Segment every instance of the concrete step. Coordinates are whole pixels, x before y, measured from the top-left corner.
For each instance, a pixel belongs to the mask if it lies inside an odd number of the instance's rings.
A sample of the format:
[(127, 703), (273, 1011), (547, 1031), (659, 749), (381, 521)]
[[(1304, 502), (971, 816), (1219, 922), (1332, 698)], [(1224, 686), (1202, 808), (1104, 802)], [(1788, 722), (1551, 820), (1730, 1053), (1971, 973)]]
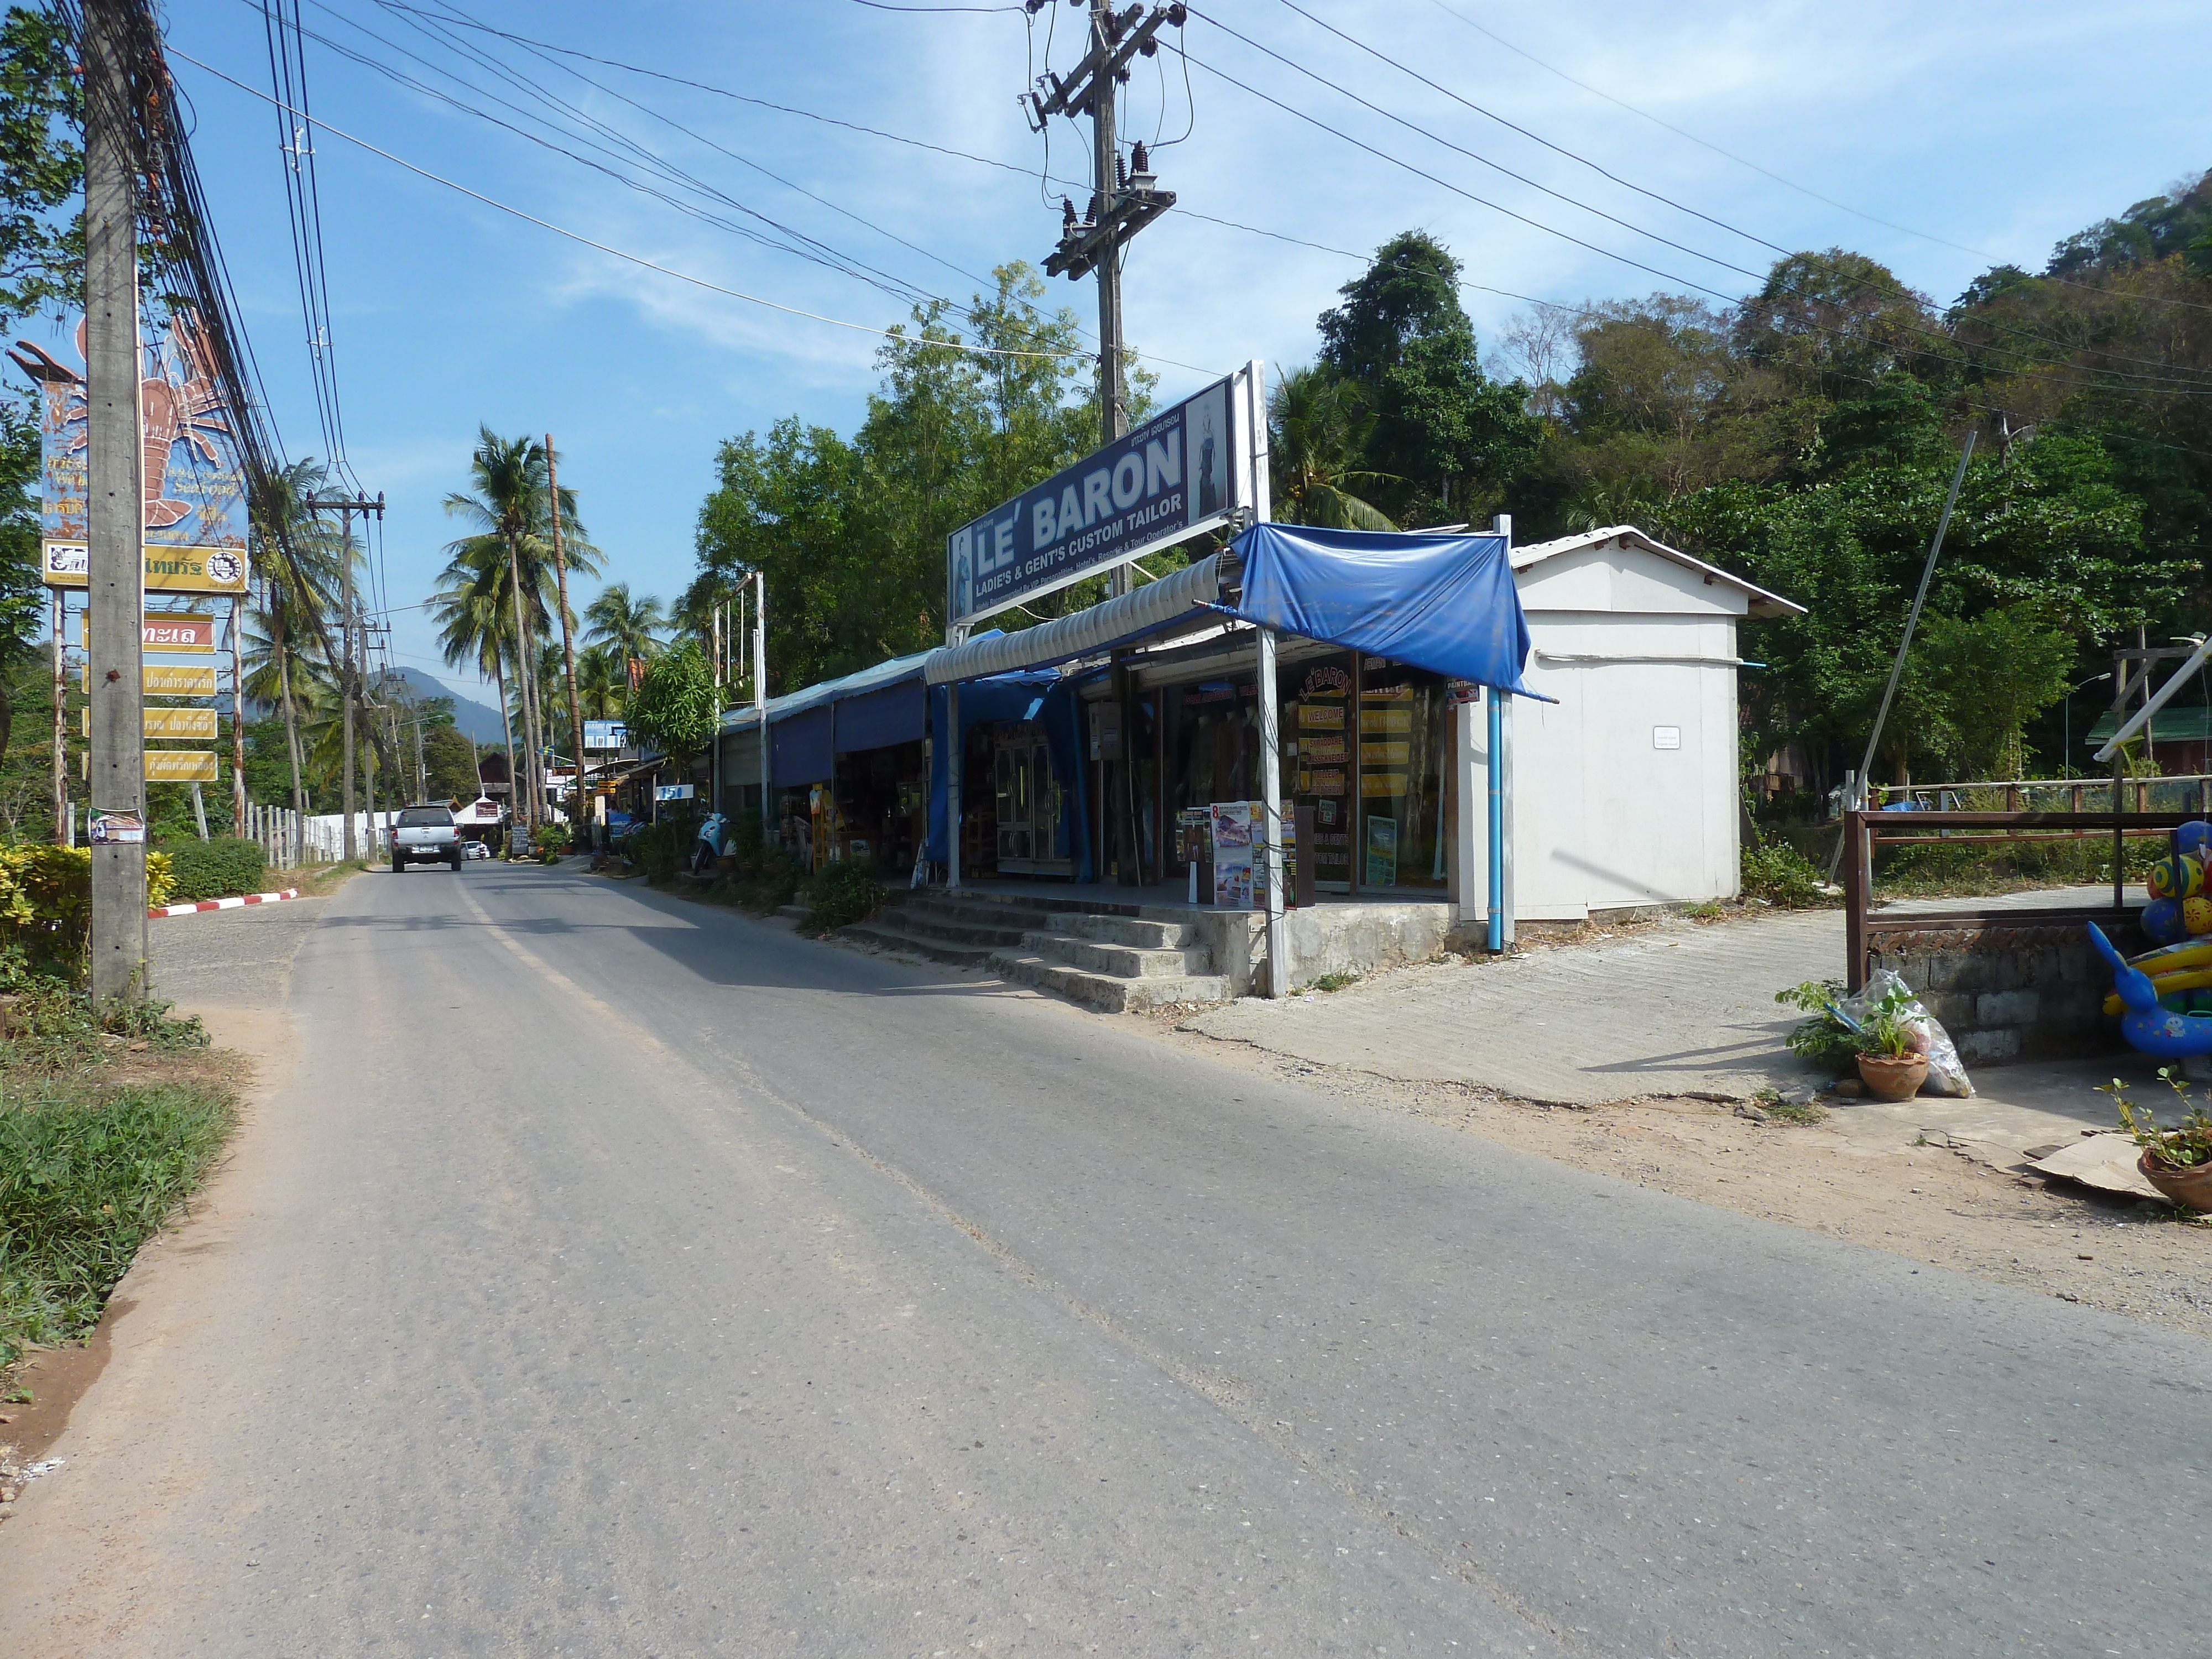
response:
[(1044, 956), (1023, 951), (999, 950), (990, 954), (989, 966), (1008, 980), (1049, 990), (1084, 1006), (1110, 1012), (1129, 1012), (1176, 1003), (1207, 1003), (1224, 1000), (1230, 996), (1226, 979), (1217, 975), (1132, 978), (1090, 971)]
[(1010, 932), (1017, 937), (1024, 930), (1048, 927), (1060, 919), (1055, 914), (1042, 908), (1000, 904), (922, 892), (894, 900), (895, 908), (919, 920), (925, 919), (945, 926)]
[(1161, 921), (1118, 915), (1079, 913), (1054, 916), (1042, 930), (1115, 945), (1146, 950), (1181, 949), (1198, 945), (1197, 929), (1180, 922)]
[(778, 916), (796, 922), (805, 921), (809, 914), (808, 906), (798, 903), (778, 906), (774, 914)]
[[(1018, 945), (1026, 930), (1024, 926), (997, 916), (972, 914), (908, 903), (885, 907), (880, 916), (899, 928), (953, 945), (993, 948)], [(1043, 925), (1042, 916), (1030, 925)]]
[(838, 930), (839, 936), (952, 965), (974, 967), (987, 965), (994, 954), (991, 946), (950, 940), (900, 925), (894, 913), (887, 911), (870, 920), (848, 925)]
[(1178, 978), (1210, 974), (1212, 965), (1210, 951), (1204, 948), (1143, 948), (1070, 934), (1034, 931), (1024, 933), (1020, 944), (1025, 952), (1054, 958), (1085, 971), (1129, 979)]

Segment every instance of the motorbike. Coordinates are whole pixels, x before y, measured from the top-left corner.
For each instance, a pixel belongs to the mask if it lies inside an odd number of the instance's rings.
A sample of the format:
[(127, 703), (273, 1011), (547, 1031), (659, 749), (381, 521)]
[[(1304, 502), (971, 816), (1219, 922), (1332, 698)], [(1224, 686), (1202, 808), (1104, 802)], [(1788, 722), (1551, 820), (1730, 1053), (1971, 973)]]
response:
[(726, 853), (731, 827), (725, 814), (714, 812), (708, 815), (699, 824), (691, 857), (691, 868), (694, 874), (704, 875), (711, 872), (718, 858)]

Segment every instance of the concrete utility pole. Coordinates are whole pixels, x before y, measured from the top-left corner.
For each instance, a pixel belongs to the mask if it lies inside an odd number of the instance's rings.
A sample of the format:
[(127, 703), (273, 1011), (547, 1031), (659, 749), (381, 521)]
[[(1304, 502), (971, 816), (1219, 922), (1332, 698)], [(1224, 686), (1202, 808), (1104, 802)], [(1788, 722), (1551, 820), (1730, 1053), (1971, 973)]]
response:
[(354, 555), (350, 526), (355, 513), (382, 518), (385, 501), (381, 491), (373, 502), (364, 496), (340, 497), (328, 500), (312, 498), (306, 504), (311, 511), (336, 510), (342, 514), (342, 661), (341, 665), (343, 858), (349, 863), (358, 857), (356, 818), (357, 809), (356, 768), (356, 707), (359, 689), (356, 675), (357, 627), (353, 574)]
[[(1115, 132), (1115, 88), (1128, 78), (1127, 63), (1134, 55), (1154, 56), (1159, 27), (1184, 21), (1184, 7), (1133, 5), (1118, 15), (1108, 0), (1090, 0), (1090, 51), (1066, 82), (1048, 72), (1023, 100), (1035, 131), (1042, 131), (1053, 115), (1073, 117), (1087, 110), (1092, 118), (1094, 190), (1086, 216), (1079, 220), (1073, 202), (1064, 198), (1061, 241), (1045, 264), (1048, 273), (1076, 280), (1095, 270), (1099, 289), (1101, 445), (1110, 444), (1127, 433), (1127, 413), (1119, 261), (1121, 245), (1174, 204), (1175, 195), (1158, 189), (1143, 143), (1133, 149), (1133, 169), (1123, 167)], [(1128, 592), (1129, 572), (1124, 564), (1110, 575), (1113, 592)], [(1047, 1), (1025, 0), (1032, 15)]]
[(66, 758), (66, 603), (64, 591), (57, 587), (52, 594), (52, 839), (56, 845), (73, 845), (71, 816), (73, 808), (68, 795)]
[(148, 991), (143, 652), (144, 606), (142, 380), (138, 307), (136, 167), (131, 154), (131, 74), (125, 58), (128, 8), (112, 0), (88, 0), (84, 11), (88, 603), (89, 800), (94, 814), (120, 821), (92, 847), (91, 987), (95, 1001), (143, 999)]
[(572, 623), (568, 603), (556, 454), (550, 432), (544, 438), (548, 465), (551, 535), (556, 569), (568, 701), (570, 713), (575, 774), (574, 808), (571, 822), (570, 843), (572, 849), (580, 843), (586, 797), (582, 720), (577, 690)]
[(772, 842), (775, 823), (772, 798), (769, 738), (765, 714), (767, 697), (765, 687), (765, 573), (756, 570), (753, 580), (757, 585), (753, 646), (753, 704), (759, 715), (757, 725), (760, 761), (761, 804), (764, 839)]
[(242, 592), (231, 602), (230, 634), (233, 678), (232, 740), (233, 781), (233, 835), (243, 836), (247, 833), (247, 793), (245, 776), (244, 705), (242, 658), (242, 633), (246, 613), (246, 599)]

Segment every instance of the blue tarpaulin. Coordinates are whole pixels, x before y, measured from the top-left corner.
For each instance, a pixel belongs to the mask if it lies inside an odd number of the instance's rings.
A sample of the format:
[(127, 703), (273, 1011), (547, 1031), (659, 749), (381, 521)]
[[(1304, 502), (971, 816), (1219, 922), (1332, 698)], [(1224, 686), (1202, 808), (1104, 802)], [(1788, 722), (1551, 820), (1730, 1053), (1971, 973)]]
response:
[(1520, 695), (1534, 696), (1520, 682), (1531, 644), (1508, 555), (1509, 538), (1495, 533), (1368, 532), (1263, 523), (1247, 528), (1231, 546), (1242, 562), (1241, 599), (1212, 607), (1249, 622)]

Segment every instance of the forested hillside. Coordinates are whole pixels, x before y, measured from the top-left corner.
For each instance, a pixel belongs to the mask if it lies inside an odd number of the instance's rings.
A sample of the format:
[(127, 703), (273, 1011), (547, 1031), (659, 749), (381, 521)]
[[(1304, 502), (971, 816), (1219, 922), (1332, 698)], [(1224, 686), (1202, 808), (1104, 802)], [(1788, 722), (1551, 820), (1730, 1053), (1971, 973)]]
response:
[[(1979, 441), (1883, 757), (1887, 776), (1987, 776), (2059, 767), (2058, 700), (2068, 686), (2107, 671), (2113, 642), (2176, 635), (2205, 625), (2203, 554), (2212, 488), (2212, 173), (2065, 239), (2039, 272), (1997, 265), (1947, 307), (1875, 261), (1837, 247), (1778, 259), (1759, 291), (1734, 307), (1678, 295), (1531, 309), (1486, 343), (1474, 336), (1452, 253), (1420, 232), (1395, 237), (1319, 315), (1316, 361), (1273, 369), (1273, 465), (1277, 515), (1320, 524), (1415, 526), (1513, 514), (1523, 541), (1629, 521), (1808, 605), (1808, 617), (1747, 629), (1744, 652), (1769, 666), (1744, 673), (1747, 753), (1796, 744), (1824, 790), (1863, 742), (1960, 444), (1970, 428)], [(698, 532), (702, 581), (759, 565), (770, 573), (772, 683), (779, 691), (941, 640), (945, 532), (1096, 444), (1090, 363), (1079, 356), (976, 358), (928, 342), (962, 338), (1018, 350), (1075, 353), (1080, 342), (1071, 313), (1042, 313), (1043, 285), (1017, 264), (964, 319), (939, 309), (915, 317), (916, 343), (885, 349), (883, 387), (853, 438), (792, 421), (726, 442)], [(997, 621), (1012, 629), (1096, 599), (1081, 588)], [(2103, 689), (2077, 700), (2078, 732)]]

